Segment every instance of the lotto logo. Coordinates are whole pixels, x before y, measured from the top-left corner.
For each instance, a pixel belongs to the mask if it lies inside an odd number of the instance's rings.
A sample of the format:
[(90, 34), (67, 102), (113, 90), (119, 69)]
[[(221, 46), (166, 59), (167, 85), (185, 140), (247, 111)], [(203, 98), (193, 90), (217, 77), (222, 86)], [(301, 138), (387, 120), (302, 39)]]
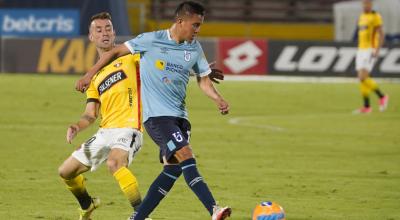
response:
[[(281, 48), (277, 47), (273, 50), (280, 52), (273, 56), (276, 57), (275, 61), (271, 62), (272, 72), (281, 72), (285, 73), (294, 72), (305, 72), (309, 73), (311, 72), (324, 74), (332, 72), (335, 73), (348, 73), (354, 71), (354, 63), (356, 56), (357, 48), (352, 46), (335, 46), (331, 45), (311, 46), (301, 44), (296, 45), (285, 45)], [(380, 52), (377, 58), (376, 69), (380, 74), (390, 74), (392, 75), (400, 73), (400, 48), (381, 48)]]
[(223, 71), (228, 73), (239, 74), (266, 74), (267, 67), (266, 66), (266, 41), (262, 40), (221, 40), (219, 47), (220, 60), (222, 60)]

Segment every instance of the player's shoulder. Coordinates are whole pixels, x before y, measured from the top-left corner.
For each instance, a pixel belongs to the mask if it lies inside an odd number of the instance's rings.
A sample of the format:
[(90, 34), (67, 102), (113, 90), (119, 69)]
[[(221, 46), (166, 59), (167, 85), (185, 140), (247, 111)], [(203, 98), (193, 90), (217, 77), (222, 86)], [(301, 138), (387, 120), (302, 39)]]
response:
[(167, 36), (167, 31), (165, 30), (157, 30), (159, 31), (155, 31), (142, 33), (136, 36), (135, 39), (141, 39), (146, 40), (159, 39), (166, 38)]

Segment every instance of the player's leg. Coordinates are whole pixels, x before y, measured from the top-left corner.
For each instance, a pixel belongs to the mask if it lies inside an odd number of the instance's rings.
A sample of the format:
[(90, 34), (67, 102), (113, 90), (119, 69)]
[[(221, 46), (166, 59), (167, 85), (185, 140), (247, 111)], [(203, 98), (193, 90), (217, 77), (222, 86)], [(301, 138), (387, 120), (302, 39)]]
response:
[(68, 189), (73, 193), (78, 200), (81, 207), (80, 210), (80, 219), (83, 220), (89, 219), (93, 211), (100, 206), (100, 199), (98, 198), (92, 197), (89, 195), (85, 186), (85, 179), (81, 173), (85, 172), (89, 170), (94, 171), (107, 158), (108, 152), (107, 148), (103, 146), (105, 146), (104, 139), (100, 131), (83, 144), (76, 150), (72, 154), (59, 168), (59, 174), (66, 184)]
[(193, 156), (192, 150), (191, 150), (190, 146), (185, 146), (179, 150), (175, 153), (175, 157), (180, 163), (185, 180), (188, 185), (192, 190), (207, 209), (212, 217), (212, 220), (221, 220), (225, 219), (231, 215), (231, 207), (220, 207), (216, 204), (215, 200), (212, 195), (212, 194), (207, 185), (198, 171), (196, 161)]
[(363, 107), (357, 110), (357, 113), (369, 113), (373, 110), (372, 109), (370, 106), (370, 96), (371, 90), (369, 86), (367, 85), (366, 80), (368, 78), (368, 74), (367, 70), (363, 68), (363, 69), (358, 70), (358, 76), (360, 83), (360, 90), (363, 101)]
[[(181, 167), (179, 166), (178, 161), (175, 161), (172, 159), (169, 164), (163, 155), (168, 151), (166, 151), (168, 139), (163, 133), (170, 133), (169, 130), (173, 129), (172, 133), (176, 132), (175, 125), (171, 124), (171, 122), (168, 118), (170, 117), (161, 117), (157, 118), (151, 118), (145, 122), (146, 131), (152, 139), (160, 148), (160, 162), (164, 164), (163, 169), (157, 177), (153, 182), (149, 188), (146, 195), (141, 204), (139, 208), (131, 217), (132, 220), (142, 220), (146, 218), (158, 205), (171, 189), (176, 181), (182, 173)], [(188, 138), (188, 133), (185, 133), (185, 137)]]
[(65, 184), (67, 188), (75, 197), (78, 201), (82, 209), (87, 209), (92, 202), (92, 198), (88, 193), (85, 186), (85, 180), (82, 174), (90, 169), (84, 165), (71, 155), (69, 158), (65, 160), (63, 164), (59, 167), (58, 171), (60, 176)]
[(59, 174), (62, 179), (66, 185), (67, 189), (73, 194), (78, 201), (80, 205), (80, 220), (84, 220), (89, 219), (91, 214), (100, 204), (100, 200), (97, 198), (93, 198), (89, 195), (85, 186), (85, 179), (82, 174), (91, 168), (83, 164), (73, 156), (70, 156), (59, 168)]
[(128, 160), (129, 152), (117, 148), (113, 148), (110, 153), (107, 161), (107, 165), (110, 172), (115, 178), (119, 185), (121, 190), (128, 200), (134, 210), (136, 210), (138, 206), (141, 202), (141, 196), (139, 191), (139, 187), (137, 179), (133, 173), (127, 168), (128, 164)]
[[(379, 100), (379, 107), (380, 111), (382, 111), (386, 110), (388, 104), (389, 98), (389, 96), (384, 94), (380, 89), (378, 86), (378, 85), (375, 80), (373, 80), (370, 76), (368, 71), (366, 74), (367, 75), (364, 80), (365, 85), (378, 96)], [(369, 68), (372, 69), (372, 66)]]
[(177, 164), (164, 164), (163, 169), (157, 177), (150, 186), (145, 197), (136, 213), (134, 213), (131, 219), (138, 220), (142, 220), (149, 216), (152, 211), (156, 208), (161, 201), (168, 193), (171, 189), (176, 181), (182, 173), (180, 166)]
[[(189, 144), (179, 149), (174, 153), (174, 157), (178, 161), (181, 168), (187, 184), (196, 195), (206, 208), (212, 217), (213, 220), (221, 220), (227, 218), (231, 213), (231, 209), (228, 207), (222, 208), (217, 206), (214, 198), (206, 183), (201, 175), (198, 170), (196, 161), (193, 154), (192, 150)], [(179, 126), (182, 132), (185, 133), (190, 130), (191, 124), (185, 119), (179, 119)], [(182, 138), (177, 135), (173, 135), (173, 144), (180, 141)], [(174, 146), (169, 146), (172, 148)], [(186, 141), (189, 142), (189, 140)]]

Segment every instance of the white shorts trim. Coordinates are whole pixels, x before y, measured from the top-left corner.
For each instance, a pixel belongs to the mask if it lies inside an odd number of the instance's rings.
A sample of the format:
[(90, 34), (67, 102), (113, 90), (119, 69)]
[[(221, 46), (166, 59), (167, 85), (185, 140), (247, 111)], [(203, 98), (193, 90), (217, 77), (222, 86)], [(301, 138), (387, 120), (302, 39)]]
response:
[(359, 71), (363, 69), (369, 72), (371, 72), (376, 61), (376, 58), (372, 56), (373, 50), (372, 48), (368, 49), (360, 49), (357, 51), (356, 60), (356, 70)]
[(100, 128), (95, 135), (94, 135), (87, 141), (81, 145), (81, 147), (72, 153), (72, 156), (86, 166), (91, 167), (91, 171), (96, 170), (108, 157), (110, 150), (116, 148), (121, 149), (129, 152), (128, 165), (131, 164), (133, 159), (136, 154), (141, 148), (143, 141), (143, 137), (142, 132), (132, 128)]

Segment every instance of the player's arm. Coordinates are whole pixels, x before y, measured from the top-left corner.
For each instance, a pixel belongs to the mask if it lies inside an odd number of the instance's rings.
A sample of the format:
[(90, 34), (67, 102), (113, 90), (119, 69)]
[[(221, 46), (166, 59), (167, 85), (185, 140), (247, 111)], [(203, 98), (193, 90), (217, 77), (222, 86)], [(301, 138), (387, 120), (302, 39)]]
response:
[(384, 42), (384, 34), (382, 26), (381, 25), (374, 28), (374, 32), (375, 36), (373, 37), (378, 37), (378, 45), (377, 45), (373, 54), (374, 57), (378, 57), (379, 55), (380, 48), (381, 48)]
[(124, 55), (130, 54), (130, 50), (124, 45), (126, 44), (120, 44), (109, 51), (104, 53), (96, 63), (95, 65), (90, 68), (86, 74), (77, 81), (75, 85), (75, 89), (78, 91), (84, 92), (90, 83), (91, 80), (96, 73), (105, 66), (115, 59)]
[(68, 127), (67, 132), (66, 138), (68, 143), (72, 143), (73, 138), (81, 131), (89, 126), (97, 120), (99, 109), (100, 104), (98, 102), (94, 102), (90, 101), (86, 105), (85, 111), (84, 112), (78, 121), (74, 124), (72, 124)]
[(198, 77), (198, 84), (201, 90), (210, 98), (216, 103), (222, 115), (223, 114), (228, 114), (229, 110), (229, 106), (228, 102), (224, 100), (224, 99), (219, 93), (214, 86), (212, 82), (208, 76)]
[[(213, 62), (209, 64), (210, 69), (211, 67), (211, 72), (208, 76), (212, 82), (219, 84), (220, 83), (219, 80), (222, 81), (224, 80), (224, 76), (222, 70), (212, 67), (215, 65), (215, 62)], [(201, 77), (199, 76), (197, 76), (197, 81), (199, 81)]]

